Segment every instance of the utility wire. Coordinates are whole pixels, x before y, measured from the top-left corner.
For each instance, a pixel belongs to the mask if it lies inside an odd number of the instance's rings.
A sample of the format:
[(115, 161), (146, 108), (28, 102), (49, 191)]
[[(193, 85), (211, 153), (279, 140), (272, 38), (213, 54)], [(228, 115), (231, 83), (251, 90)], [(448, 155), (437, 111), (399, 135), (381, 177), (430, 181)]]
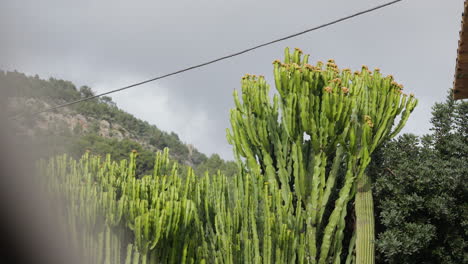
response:
[[(150, 79), (136, 83), (120, 88), (99, 94), (84, 98), (74, 101), (57, 105), (31, 114), (34, 116), (42, 113), (51, 111), (68, 106), (96, 98), (113, 93), (114, 93), (145, 84), (151, 82), (198, 68), (224, 60), (258, 49), (263, 47), (308, 33), (319, 29), (324, 28), (343, 21), (386, 7), (397, 3), (403, 0), (396, 0), (368, 9), (364, 10), (354, 14), (341, 18), (332, 21), (309, 29), (277, 39), (228, 55), (203, 63), (199, 64), (163, 75)], [(11, 119), (15, 119), (19, 116), (16, 116)]]

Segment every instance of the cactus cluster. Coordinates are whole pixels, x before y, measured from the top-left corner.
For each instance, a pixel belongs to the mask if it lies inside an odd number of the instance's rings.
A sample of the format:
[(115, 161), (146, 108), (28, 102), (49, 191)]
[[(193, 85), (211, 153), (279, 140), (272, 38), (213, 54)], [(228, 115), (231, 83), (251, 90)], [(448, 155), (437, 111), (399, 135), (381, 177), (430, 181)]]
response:
[(89, 263), (147, 263), (151, 259), (151, 263), (186, 262), (189, 246), (198, 242), (189, 235), (198, 233), (193, 231), (195, 218), (195, 203), (192, 199), (195, 194), (194, 175), (191, 169), (184, 183), (178, 175), (177, 164), (169, 161), (167, 148), (163, 153), (157, 153), (154, 171), (154, 175), (148, 175), (137, 179), (135, 173), (137, 152), (130, 153), (130, 158), (119, 163), (112, 162), (109, 155), (103, 160), (99, 157), (86, 153), (79, 162), (69, 158), (65, 155), (40, 163), (41, 170), (48, 180), (46, 187), (54, 197), (64, 202), (65, 215), (68, 223), (70, 238), (83, 252)]
[[(128, 161), (112, 162), (109, 155), (103, 160), (98, 156), (93, 156), (87, 153), (78, 161), (63, 155), (40, 163), (40, 169), (47, 180), (46, 189), (57, 199), (62, 201), (68, 227), (66, 231), (74, 245), (82, 251), (87, 263), (279, 263), (285, 263), (304, 258), (304, 254), (295, 256), (296, 246), (306, 240), (305, 234), (295, 237), (302, 231), (296, 228), (301, 215), (293, 216), (288, 213), (291, 206), (283, 203), (278, 189), (268, 184), (261, 174), (253, 176), (244, 172), (233, 178), (229, 178), (219, 173), (214, 175), (195, 176), (191, 168), (184, 179), (179, 176), (177, 164), (169, 161), (167, 148), (164, 153), (157, 153), (154, 174), (141, 177), (135, 174), (136, 153), (131, 153)], [(303, 247), (300, 252), (306, 252)]]
[[(242, 80), (242, 100), (234, 93), (236, 107), (231, 112), (231, 128), (228, 132), (228, 140), (233, 146), (240, 170), (235, 177), (227, 177), (221, 174), (196, 176), (190, 167), (185, 177), (180, 176), (177, 164), (169, 160), (168, 149), (156, 155), (153, 175), (136, 175), (136, 152), (131, 153), (129, 161), (113, 162), (109, 155), (104, 159), (86, 153), (78, 162), (64, 155), (40, 163), (41, 170), (48, 180), (45, 188), (58, 199), (64, 201), (64, 211), (69, 229), (70, 240), (89, 258), (89, 263), (265, 263), (360, 263), (358, 250), (368, 251), (365, 241), (370, 241), (367, 229), (358, 227), (362, 217), (369, 217), (369, 186), (365, 171), (372, 153), (377, 146), (400, 131), (417, 103), (416, 99), (401, 92), (402, 87), (389, 76), (383, 77), (378, 69), (371, 72), (364, 66), (360, 72), (339, 69), (333, 60), (313, 66), (308, 64), (308, 56), (298, 49), (292, 53), (286, 49), (284, 62), (274, 61), (274, 75), (277, 92), (271, 100), (269, 88), (263, 76), (246, 75)], [(350, 213), (354, 198), (356, 203), (356, 227), (350, 219)]]

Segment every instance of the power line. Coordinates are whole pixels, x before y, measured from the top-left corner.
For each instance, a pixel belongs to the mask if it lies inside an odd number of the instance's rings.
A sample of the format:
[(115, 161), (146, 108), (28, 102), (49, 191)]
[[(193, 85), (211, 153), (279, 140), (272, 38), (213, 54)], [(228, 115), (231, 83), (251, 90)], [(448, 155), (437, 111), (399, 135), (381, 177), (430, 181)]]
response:
[[(70, 102), (58, 105), (33, 113), (31, 114), (34, 116), (46, 112), (54, 110), (68, 106), (82, 102), (96, 98), (113, 93), (121, 91), (138, 86), (151, 82), (198, 68), (237, 56), (257, 49), (266, 46), (308, 33), (319, 29), (324, 28), (343, 21), (386, 7), (397, 3), (403, 0), (396, 0), (368, 9), (364, 10), (348, 16), (334, 20), (330, 22), (293, 34), (258, 45), (244, 50), (209, 61), (186, 68), (150, 79), (136, 83), (120, 88), (99, 94), (77, 100)], [(16, 116), (11, 119), (15, 119), (19, 116)]]

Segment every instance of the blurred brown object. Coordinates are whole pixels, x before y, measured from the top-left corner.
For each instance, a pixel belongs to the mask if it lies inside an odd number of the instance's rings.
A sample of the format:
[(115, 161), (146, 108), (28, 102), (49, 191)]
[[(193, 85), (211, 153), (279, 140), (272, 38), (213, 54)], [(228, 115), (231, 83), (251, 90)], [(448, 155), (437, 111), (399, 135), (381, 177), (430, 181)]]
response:
[(52, 201), (40, 191), (40, 178), (36, 173), (34, 166), (34, 161), (29, 155), (30, 149), (17, 138), (11, 130), (10, 117), (6, 116), (6, 107), (9, 94), (15, 87), (0, 87), (0, 146), (1, 150), (0, 159), (0, 227), (1, 240), (0, 245), (0, 263), (42, 263), (46, 264), (63, 263), (85, 263), (69, 245), (60, 227), (61, 223), (59, 215), (54, 209), (60, 201)]
[(464, 3), (464, 11), (462, 17), (460, 36), (458, 44), (457, 58), (456, 65), (454, 82), (453, 95), (455, 100), (468, 98), (468, 20), (467, 18), (468, 4), (466, 0)]

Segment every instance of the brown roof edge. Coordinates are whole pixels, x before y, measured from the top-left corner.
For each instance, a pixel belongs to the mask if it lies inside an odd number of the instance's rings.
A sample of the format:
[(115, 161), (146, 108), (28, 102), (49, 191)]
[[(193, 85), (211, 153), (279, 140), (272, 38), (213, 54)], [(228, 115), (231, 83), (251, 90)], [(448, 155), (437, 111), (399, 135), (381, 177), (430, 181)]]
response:
[(468, 13), (468, 2), (465, 0), (464, 5), (464, 11), (462, 17), (460, 36), (458, 44), (457, 56), (455, 72), (454, 81), (453, 95), (455, 100), (468, 98), (468, 19), (466, 18)]

